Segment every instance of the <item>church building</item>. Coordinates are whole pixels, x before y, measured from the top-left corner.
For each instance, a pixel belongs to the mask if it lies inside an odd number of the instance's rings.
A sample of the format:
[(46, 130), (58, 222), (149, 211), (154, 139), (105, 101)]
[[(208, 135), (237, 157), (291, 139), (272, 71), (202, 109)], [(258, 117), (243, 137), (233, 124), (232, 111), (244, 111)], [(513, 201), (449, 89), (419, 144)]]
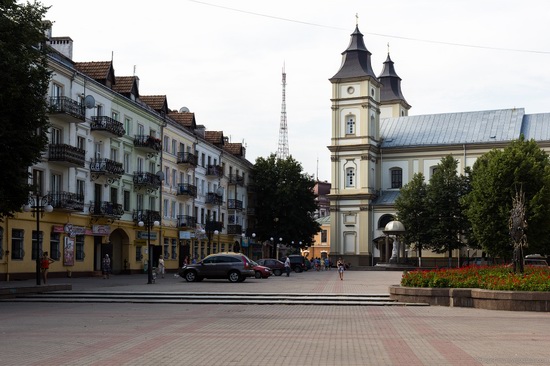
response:
[[(368, 266), (376, 264), (386, 257), (384, 226), (393, 219), (396, 213), (394, 204), (401, 188), (410, 181), (415, 173), (422, 173), (428, 181), (443, 157), (451, 154), (458, 162), (458, 172), (463, 175), (465, 168), (473, 165), (477, 158), (494, 148), (503, 148), (523, 134), (526, 139), (535, 139), (543, 149), (550, 151), (550, 113), (536, 114), (526, 114), (523, 108), (409, 116), (410, 107), (401, 90), (401, 79), (397, 74), (389, 53), (380, 73), (377, 77), (371, 65), (371, 55), (364, 42), (363, 35), (356, 26), (348, 47), (342, 54), (341, 67), (333, 77), (329, 79), (332, 85), (332, 128), (330, 149), (331, 155), (330, 227), (330, 256), (334, 258), (341, 257), (353, 266)], [(457, 251), (452, 256), (459, 261), (466, 253)], [(416, 253), (403, 251), (404, 256), (415, 257)], [(423, 258), (439, 255), (423, 252)]]

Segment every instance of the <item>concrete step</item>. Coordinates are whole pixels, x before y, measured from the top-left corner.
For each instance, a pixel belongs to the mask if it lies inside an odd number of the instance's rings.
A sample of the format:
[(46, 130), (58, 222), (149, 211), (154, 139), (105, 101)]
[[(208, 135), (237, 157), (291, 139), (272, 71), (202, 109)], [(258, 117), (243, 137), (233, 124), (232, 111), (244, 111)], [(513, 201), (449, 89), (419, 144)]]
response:
[(416, 303), (400, 303), (390, 299), (388, 294), (363, 295), (357, 294), (324, 294), (320, 295), (289, 293), (285, 294), (263, 293), (217, 293), (155, 292), (61, 292), (57, 292), (34, 294), (27, 294), (4, 301), (29, 302), (66, 302), (89, 303), (137, 303), (192, 304), (251, 304), (274, 305), (280, 304), (287, 305), (319, 305), (358, 306), (424, 306), (428, 304)]

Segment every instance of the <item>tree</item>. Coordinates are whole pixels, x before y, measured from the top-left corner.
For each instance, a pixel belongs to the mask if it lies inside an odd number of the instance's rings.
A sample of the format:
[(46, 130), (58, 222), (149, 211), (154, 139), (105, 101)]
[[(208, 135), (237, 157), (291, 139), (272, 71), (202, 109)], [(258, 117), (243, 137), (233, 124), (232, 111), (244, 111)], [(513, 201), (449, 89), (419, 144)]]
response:
[(296, 248), (301, 241), (303, 247), (310, 245), (313, 241), (313, 236), (320, 231), (320, 225), (315, 221), (313, 214), (316, 209), (315, 196), (313, 189), (315, 185), (315, 181), (309, 175), (302, 173), (302, 166), (291, 157), (284, 159), (278, 159), (275, 154), (271, 154), (268, 158), (258, 157), (252, 170), (256, 193), (256, 216), (257, 222), (255, 228), (259, 240), (268, 240), (272, 237), (278, 242), (278, 238), (283, 238), (283, 244), (290, 244), (294, 241)]
[(0, 217), (10, 217), (27, 202), (30, 188), (28, 184), (28, 168), (38, 162), (47, 144), (47, 130), (49, 126), (47, 115), (47, 103), (45, 98), (51, 73), (47, 70), (47, 52), (45, 32), (45, 26), (41, 20), (48, 9), (39, 3), (18, 5), (16, 1), (4, 0), (0, 2), (0, 78), (2, 85), (0, 92), (0, 159), (3, 165), (2, 179), (0, 181)]
[(429, 231), (430, 221), (430, 211), (427, 204), (427, 183), (426, 185), (423, 173), (418, 173), (413, 176), (411, 181), (400, 190), (400, 193), (395, 203), (399, 221), (402, 222), (406, 229), (406, 233), (403, 235), (405, 244), (414, 244), (418, 250), (420, 264), (421, 264), (422, 248), (430, 242), (430, 235)]
[(463, 176), (457, 174), (458, 161), (449, 155), (441, 160), (431, 178), (428, 186), (426, 200), (427, 206), (430, 211), (429, 235), (431, 239), (430, 246), (435, 252), (439, 253), (448, 252), (449, 262), (451, 261), (453, 250), (461, 248), (464, 244), (462, 237), (466, 230), (467, 223), (461, 202), (462, 197), (467, 191), (467, 179)]
[(509, 258), (512, 251), (511, 241), (508, 224), (513, 202), (516, 192), (521, 190), (525, 195), (525, 216), (528, 226), (526, 231), (528, 251), (544, 254), (550, 254), (550, 161), (548, 155), (538, 146), (534, 140), (527, 141), (522, 137), (502, 150), (494, 149), (480, 157), (473, 166), (471, 181), (472, 191), (464, 198), (467, 206), (466, 214), (472, 227), (472, 234), (489, 255)]

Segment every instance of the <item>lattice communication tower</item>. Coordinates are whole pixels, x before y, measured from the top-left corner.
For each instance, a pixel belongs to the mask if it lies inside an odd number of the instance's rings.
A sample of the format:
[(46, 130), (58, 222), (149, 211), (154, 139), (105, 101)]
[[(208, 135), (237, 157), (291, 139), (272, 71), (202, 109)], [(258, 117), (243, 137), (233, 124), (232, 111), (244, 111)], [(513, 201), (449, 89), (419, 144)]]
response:
[(283, 65), (282, 76), (282, 100), (281, 115), (279, 132), (279, 136), (277, 156), (280, 159), (287, 159), (289, 155), (288, 138), (287, 118), (286, 109), (286, 73)]

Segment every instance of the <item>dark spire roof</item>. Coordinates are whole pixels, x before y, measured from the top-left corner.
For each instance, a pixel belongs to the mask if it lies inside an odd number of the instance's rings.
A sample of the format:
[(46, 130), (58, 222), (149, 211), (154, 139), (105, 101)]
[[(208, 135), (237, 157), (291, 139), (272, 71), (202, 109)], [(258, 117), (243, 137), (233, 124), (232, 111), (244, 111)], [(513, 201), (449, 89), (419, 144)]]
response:
[(384, 67), (382, 72), (379, 76), (379, 80), (382, 84), (380, 91), (380, 101), (381, 103), (393, 101), (403, 101), (406, 105), (410, 107), (406, 101), (401, 91), (401, 78), (395, 73), (394, 63), (391, 59), (389, 53), (384, 63)]
[(371, 54), (366, 47), (363, 39), (363, 35), (359, 30), (357, 25), (355, 31), (351, 34), (351, 38), (349, 46), (342, 54), (342, 62), (340, 70), (329, 80), (334, 83), (344, 81), (370, 78), (377, 79), (372, 68), (370, 58)]

